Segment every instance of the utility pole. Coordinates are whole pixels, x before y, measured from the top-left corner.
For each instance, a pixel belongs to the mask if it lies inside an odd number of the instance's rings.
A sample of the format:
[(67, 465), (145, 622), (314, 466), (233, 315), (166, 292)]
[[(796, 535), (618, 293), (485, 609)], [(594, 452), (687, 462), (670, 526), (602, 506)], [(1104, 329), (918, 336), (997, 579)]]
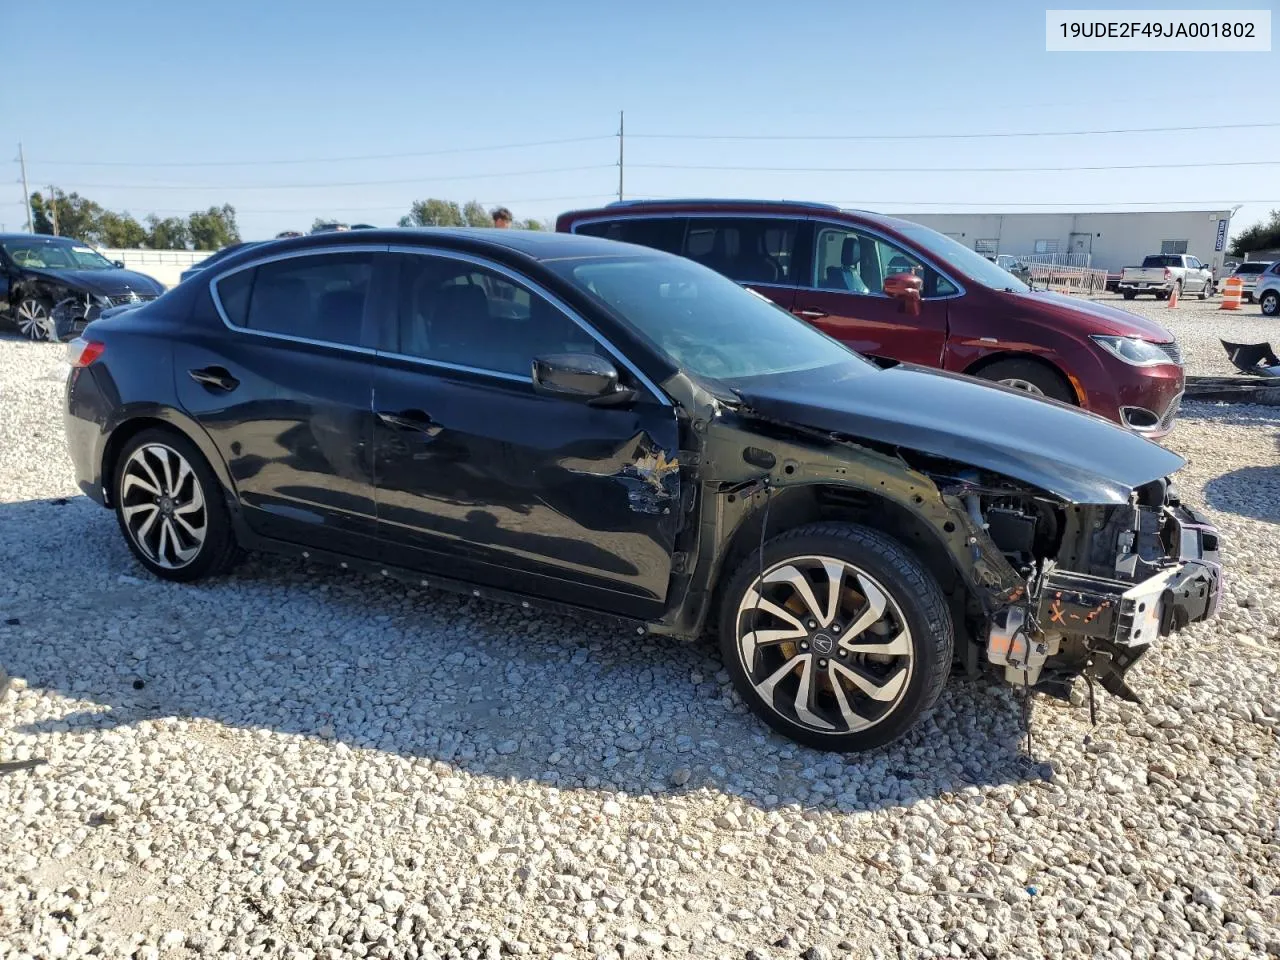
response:
[(619, 132), (618, 136), (619, 142), (618, 175), (618, 199), (620, 203), (623, 200), (624, 188), (624, 112), (620, 110)]
[(59, 230), (57, 204), (57, 199), (54, 186), (49, 186), (49, 209), (51, 214), (53, 234), (55, 236), (59, 236)]
[(19, 142), (19, 157), (24, 195), (24, 205), (25, 209), (28, 233), (34, 233), (31, 210), (30, 199), (27, 183), (25, 167), (25, 160), (21, 142)]

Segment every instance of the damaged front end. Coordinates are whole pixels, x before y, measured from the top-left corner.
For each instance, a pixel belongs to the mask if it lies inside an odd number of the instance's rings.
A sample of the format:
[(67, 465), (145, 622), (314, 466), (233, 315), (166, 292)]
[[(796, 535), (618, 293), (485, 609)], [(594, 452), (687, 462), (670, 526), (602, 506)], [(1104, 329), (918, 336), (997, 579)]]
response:
[(957, 499), (1028, 582), (1024, 596), (991, 612), (986, 638), (986, 658), (1010, 683), (1064, 695), (1072, 678), (1084, 674), (1124, 700), (1139, 701), (1124, 676), (1157, 639), (1215, 615), (1224, 586), (1217, 531), (1208, 521), (1182, 503), (1168, 480), (1155, 481), (1133, 491), (1125, 504), (1091, 505), (1060, 503), (1033, 493), (985, 488), (959, 477), (944, 493)]
[(75, 293), (56, 301), (50, 313), (48, 336), (52, 340), (62, 341), (70, 339), (80, 334), (90, 322), (135, 308), (153, 300), (154, 296), (141, 295), (131, 291), (124, 295), (112, 297), (90, 293)]

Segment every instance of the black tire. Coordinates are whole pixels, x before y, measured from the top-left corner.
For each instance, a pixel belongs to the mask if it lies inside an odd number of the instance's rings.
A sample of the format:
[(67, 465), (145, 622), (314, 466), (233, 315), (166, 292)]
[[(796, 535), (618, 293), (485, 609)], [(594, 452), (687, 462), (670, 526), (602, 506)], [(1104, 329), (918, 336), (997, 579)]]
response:
[(1244, 294), (1244, 301), (1249, 304), (1253, 304), (1255, 300), (1255, 296), (1253, 293)]
[[(29, 341), (36, 342), (55, 339), (51, 336), (52, 326), (52, 319), (51, 315), (54, 304), (47, 296), (25, 295), (11, 302), (10, 320), (16, 330)], [(29, 305), (41, 312), (44, 321), (48, 327), (29, 327), (23, 313)]]
[[(753, 712), (774, 730), (802, 744), (821, 750), (852, 752), (875, 749), (903, 735), (937, 702), (952, 666), (954, 634), (949, 610), (939, 584), (899, 542), (877, 531), (850, 523), (820, 522), (792, 529), (766, 542), (762, 558), (758, 549), (740, 565), (724, 592), (719, 622), (721, 655), (737, 691)], [(768, 701), (751, 680), (739, 644), (740, 616), (751, 617), (758, 608), (750, 607), (753, 587), (762, 568), (767, 571), (803, 558), (831, 558), (855, 567), (876, 583), (890, 602), (888, 615), (909, 631), (910, 666), (897, 666), (910, 671), (892, 701), (865, 729), (829, 732), (778, 711), (792, 698), (782, 684), (803, 683), (804, 669), (824, 669), (827, 660), (818, 659), (817, 634), (799, 679), (792, 670), (773, 689), (773, 699)], [(825, 707), (811, 701), (831, 717), (835, 698), (829, 680), (815, 682), (815, 695), (825, 698)], [(830, 637), (825, 638), (825, 649), (843, 656)], [(864, 670), (855, 653), (847, 665)], [(782, 651), (782, 663), (801, 663)], [(752, 669), (771, 671), (773, 663), (761, 663)], [(842, 688), (847, 695), (857, 696), (856, 688)], [(881, 709), (868, 700), (869, 711)], [(786, 643), (770, 648), (781, 652)], [(768, 651), (756, 650), (758, 660)]]
[(1262, 314), (1266, 316), (1272, 317), (1280, 315), (1280, 293), (1274, 290), (1268, 290), (1259, 298), (1259, 302)]
[(1212, 285), (1210, 281), (1205, 281), (1200, 292), (1200, 300), (1207, 300), (1212, 294)]
[[(1069, 383), (1056, 371), (1044, 364), (1034, 360), (1010, 358), (996, 361), (976, 372), (977, 377), (1023, 390), (1034, 395), (1036, 389), (1046, 398), (1077, 405), (1077, 398)], [(1019, 384), (1028, 384), (1033, 390)]]
[[(154, 575), (170, 581), (189, 582), (225, 573), (233, 566), (238, 556), (238, 548), (222, 487), (203, 455), (189, 439), (176, 431), (162, 428), (142, 430), (126, 443), (113, 467), (113, 484), (115, 511), (122, 535), (136, 559)], [(133, 483), (125, 490), (125, 472), (136, 452), (147, 447), (163, 447), (177, 454), (189, 465), (192, 475), (190, 482), (198, 484), (201, 507), (193, 516), (204, 520), (204, 536), (194, 556), (178, 565), (159, 563), (140, 547), (126, 520), (126, 510), (149, 499), (147, 492)], [(166, 556), (164, 541), (160, 541), (160, 556)], [(185, 491), (192, 489), (180, 480), (177, 485)]]
[(1136, 292), (1130, 291), (1122, 291), (1122, 295), (1125, 300), (1134, 300), (1137, 296)]

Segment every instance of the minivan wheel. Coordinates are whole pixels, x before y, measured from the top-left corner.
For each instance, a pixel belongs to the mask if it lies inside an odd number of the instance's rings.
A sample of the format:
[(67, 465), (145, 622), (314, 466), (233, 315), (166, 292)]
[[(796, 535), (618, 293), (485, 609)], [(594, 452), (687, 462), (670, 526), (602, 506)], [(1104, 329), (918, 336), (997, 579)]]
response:
[(1055, 371), (1036, 361), (1010, 358), (997, 361), (977, 371), (977, 377), (1027, 392), (1032, 395), (1074, 404), (1077, 400), (1069, 384)]
[(114, 498), (118, 522), (132, 553), (152, 574), (167, 580), (187, 582), (226, 572), (235, 560), (236, 546), (227, 506), (224, 501), (220, 484), (198, 449), (187, 438), (165, 429), (144, 430), (129, 441), (117, 460)]
[(1268, 290), (1259, 299), (1262, 314), (1269, 316), (1275, 316), (1280, 315), (1280, 293), (1274, 290)]
[(953, 628), (949, 611), (937, 582), (900, 543), (872, 529), (846, 523), (824, 522), (796, 528), (770, 540), (739, 567), (724, 594), (720, 618), (720, 652), (738, 693), (755, 713), (776, 731), (816, 749), (848, 752), (874, 749), (903, 735), (938, 700), (952, 662)]

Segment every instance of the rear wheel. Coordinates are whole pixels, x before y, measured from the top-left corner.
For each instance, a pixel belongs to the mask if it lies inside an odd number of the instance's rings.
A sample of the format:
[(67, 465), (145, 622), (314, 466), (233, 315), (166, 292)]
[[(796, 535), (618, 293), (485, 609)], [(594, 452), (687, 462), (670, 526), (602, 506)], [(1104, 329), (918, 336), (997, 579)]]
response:
[(1032, 360), (1016, 359), (1011, 358), (997, 361), (979, 370), (976, 376), (982, 379), (996, 382), (1034, 395), (1073, 404), (1077, 402), (1071, 386), (1060, 374), (1041, 363)]
[(1123, 291), (1122, 295), (1125, 300), (1134, 300), (1136, 297), (1136, 292), (1130, 291)]
[(236, 545), (228, 511), (219, 482), (198, 449), (187, 438), (168, 430), (148, 429), (131, 439), (120, 454), (116, 469), (114, 497), (118, 522), (132, 553), (150, 572), (163, 579), (186, 582), (225, 572), (235, 561)]
[(1274, 290), (1269, 290), (1263, 293), (1259, 301), (1262, 314), (1271, 317), (1280, 315), (1280, 293)]
[(741, 565), (725, 592), (720, 619), (720, 653), (738, 692), (757, 715), (777, 731), (801, 743), (823, 750), (858, 751), (878, 747), (906, 733), (939, 698), (952, 662), (953, 627), (945, 600), (936, 581), (900, 543), (874, 530), (846, 523), (826, 522), (799, 527), (773, 539)]

